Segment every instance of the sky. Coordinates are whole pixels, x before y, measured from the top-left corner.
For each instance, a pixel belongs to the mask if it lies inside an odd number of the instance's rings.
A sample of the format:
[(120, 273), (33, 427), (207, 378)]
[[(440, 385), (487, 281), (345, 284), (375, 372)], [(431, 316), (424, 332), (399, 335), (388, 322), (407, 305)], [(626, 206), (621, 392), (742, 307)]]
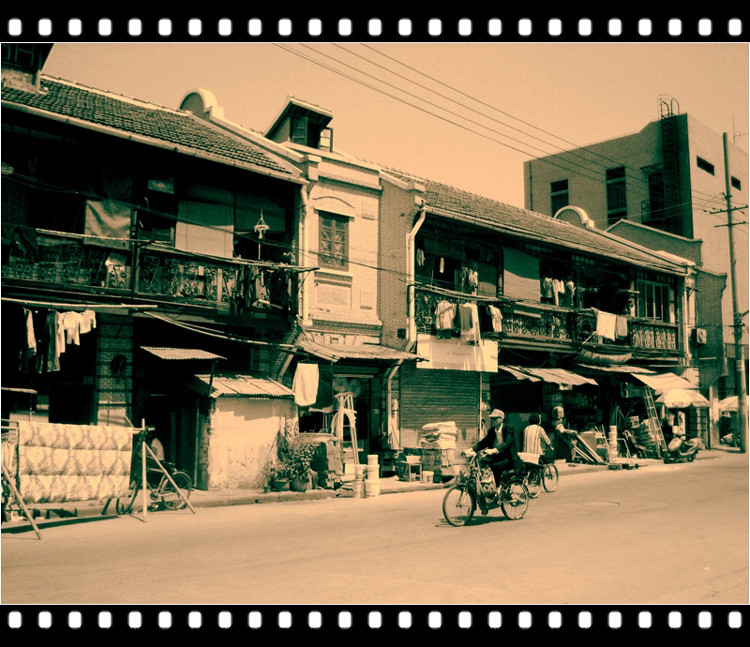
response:
[(324, 108), (333, 114), (334, 148), (353, 157), (428, 178), (523, 208), (523, 161), (636, 132), (660, 117), (660, 97), (666, 96), (676, 112), (686, 113), (748, 151), (748, 43), (395, 43), (367, 42), (355, 43), (55, 43), (44, 69), (45, 74), (176, 109), (185, 95), (198, 88), (211, 92), (228, 120), (265, 133), (291, 96)]

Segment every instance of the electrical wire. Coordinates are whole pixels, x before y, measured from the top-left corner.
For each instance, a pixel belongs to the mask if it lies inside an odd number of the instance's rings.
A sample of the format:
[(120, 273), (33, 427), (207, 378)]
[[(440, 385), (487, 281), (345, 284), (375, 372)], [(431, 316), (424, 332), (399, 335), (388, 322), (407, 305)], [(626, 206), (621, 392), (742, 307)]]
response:
[[(397, 90), (426, 103), (455, 116), (456, 116), (482, 128), (484, 128), (502, 136), (517, 142), (521, 141), (501, 132), (482, 125), (478, 123), (451, 111), (446, 108), (439, 106), (433, 102), (428, 101), (392, 84), (378, 78), (373, 75), (363, 71), (339, 60), (329, 55), (305, 45), (300, 45), (304, 47), (338, 63), (356, 71), (370, 78), (372, 78), (390, 87), (396, 88)], [(406, 102), (390, 94), (352, 77), (340, 71), (330, 67), (319, 61), (310, 58), (291, 49), (276, 45), (287, 51), (303, 58), (334, 72), (372, 89), (404, 103), (441, 119), (446, 120), (445, 118), (430, 112), (430, 111), (424, 109), (409, 102)], [(553, 162), (547, 159), (540, 160), (558, 166), (566, 170), (575, 170), (579, 175), (583, 175), (600, 183), (602, 178), (598, 175), (594, 176), (586, 172), (589, 170), (587, 167), (571, 162), (566, 161), (562, 162), (558, 161)], [(520, 150), (516, 147), (494, 139), (492, 138), (488, 138), (494, 141), (519, 152), (529, 154), (529, 152), (525, 150)], [(630, 177), (631, 183), (642, 183), (647, 186), (646, 180), (639, 178), (637, 174)], [(487, 137), (476, 131), (460, 124), (456, 124), (448, 119), (448, 121), (475, 134), (479, 134), (481, 136)], [(377, 66), (378, 64), (355, 53), (349, 52)], [(596, 164), (604, 168), (608, 168), (599, 163), (598, 164), (592, 160), (589, 160), (589, 163)], [(391, 70), (387, 70), (391, 73), (395, 74), (401, 78), (407, 78), (399, 75)], [(436, 92), (422, 85), (418, 84), (421, 87), (430, 91), (431, 92)], [(626, 168), (622, 163), (611, 160), (615, 163)], [(448, 98), (439, 93), (434, 93), (446, 99)], [(574, 151), (568, 153), (574, 155), (578, 154)], [(640, 170), (630, 169), (636, 172), (640, 174)], [(350, 51), (344, 48), (340, 48), (347, 52)], [(469, 108), (464, 104), (458, 104), (460, 105)], [(492, 118), (480, 113), (484, 116), (492, 119)], [(533, 147), (538, 150), (542, 150), (537, 147)], [(701, 192), (694, 192), (697, 195)], [(528, 136), (528, 133), (522, 133)], [(574, 169), (582, 169), (579, 171)]]
[[(321, 66), (328, 70), (343, 76), (367, 87), (408, 105), (443, 120), (447, 121), (452, 124), (507, 147), (518, 152), (522, 152), (528, 154), (528, 151), (521, 150), (516, 147), (478, 132), (464, 125), (456, 123), (451, 120), (431, 112), (412, 103), (399, 98), (389, 93), (374, 87), (371, 85), (358, 79), (352, 77), (345, 73), (330, 67), (321, 62), (285, 47), (277, 44), (280, 47), (293, 54), (311, 62)], [(387, 82), (380, 79), (375, 79), (380, 82), (397, 89), (401, 92), (418, 99), (456, 116), (462, 119), (467, 119), (435, 104), (410, 93)], [(342, 62), (327, 54), (323, 53), (322, 55), (343, 65), (352, 69), (356, 69), (358, 72), (362, 73), (371, 78), (377, 78), (372, 75), (362, 71), (352, 66)], [(678, 214), (677, 216), (664, 216), (652, 219), (652, 222), (668, 222), (671, 220), (677, 220), (681, 218)], [(568, 166), (555, 162), (549, 162), (549, 160), (544, 160), (548, 162), (565, 169), (566, 170), (574, 170), (576, 166), (585, 171), (586, 167), (574, 164)], [(646, 185), (646, 180), (639, 178), (637, 174), (634, 176), (629, 176), (630, 184), (641, 182)], [(594, 177), (584, 172), (574, 171), (581, 175), (583, 175), (598, 182), (601, 182), (601, 177), (599, 176)], [(676, 209), (679, 207), (689, 207), (693, 206), (692, 202), (685, 202), (678, 205), (674, 205), (671, 209)], [(705, 199), (718, 199), (710, 194), (703, 194)], [(509, 136), (492, 129), (488, 129), (507, 138), (509, 138)], [(697, 198), (702, 192), (693, 191), (693, 193)], [(468, 120), (478, 126), (487, 129), (487, 127)], [(372, 61), (356, 54), (354, 55), (358, 56), (372, 63)], [(303, 47), (312, 48), (303, 45)], [(391, 73), (395, 74), (392, 70)], [(527, 135), (529, 133), (523, 133)]]

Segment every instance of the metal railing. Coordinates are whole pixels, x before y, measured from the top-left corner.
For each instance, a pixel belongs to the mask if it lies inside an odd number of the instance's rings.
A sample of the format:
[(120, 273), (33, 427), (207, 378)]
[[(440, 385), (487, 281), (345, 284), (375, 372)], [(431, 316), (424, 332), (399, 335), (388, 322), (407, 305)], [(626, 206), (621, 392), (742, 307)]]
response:
[[(502, 333), (488, 333), (490, 337), (515, 338), (531, 338), (541, 341), (564, 344), (574, 344), (593, 343), (625, 350), (653, 350), (678, 351), (678, 329), (676, 325), (650, 319), (627, 317), (627, 332), (613, 340), (597, 336), (597, 313), (593, 310), (577, 310), (546, 304), (504, 298), (487, 301), (500, 308), (502, 313)], [(472, 300), (471, 295), (454, 295), (417, 287), (416, 292), (416, 302), (415, 315), (418, 332), (436, 335), (435, 314), (439, 301), (447, 301), (456, 305)], [(478, 300), (480, 306), (484, 301)]]
[(26, 240), (23, 246), (15, 246), (3, 257), (2, 280), (30, 282), (50, 286), (63, 286), (69, 290), (96, 291), (104, 294), (142, 296), (210, 306), (227, 311), (240, 311), (252, 308), (269, 309), (292, 314), (296, 312), (297, 274), (279, 265), (226, 260), (139, 241), (92, 240), (82, 235), (24, 228)]

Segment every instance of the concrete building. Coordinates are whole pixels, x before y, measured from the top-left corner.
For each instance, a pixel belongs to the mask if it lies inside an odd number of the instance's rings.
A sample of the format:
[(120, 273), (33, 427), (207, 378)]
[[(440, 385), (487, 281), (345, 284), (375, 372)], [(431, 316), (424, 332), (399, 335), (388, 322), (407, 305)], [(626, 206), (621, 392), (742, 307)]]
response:
[[(711, 368), (719, 397), (734, 394), (734, 317), (730, 279), (730, 254), (725, 195), (730, 193), (732, 207), (746, 207), (748, 203), (748, 153), (728, 139), (725, 164), (724, 135), (712, 131), (688, 114), (680, 114), (676, 102), (662, 97), (660, 118), (648, 124), (639, 132), (531, 161), (525, 162), (525, 206), (537, 212), (561, 218), (577, 218), (570, 206), (580, 209), (592, 225), (653, 249), (660, 249), (690, 260), (710, 275), (726, 275), (726, 285), (721, 302), (724, 369), (718, 377)], [(733, 223), (744, 223), (733, 227), (737, 307), (743, 323), (742, 342), (745, 371), (747, 367), (748, 247), (746, 211), (733, 213)], [(714, 331), (715, 321), (700, 318), (695, 321), (695, 328)]]

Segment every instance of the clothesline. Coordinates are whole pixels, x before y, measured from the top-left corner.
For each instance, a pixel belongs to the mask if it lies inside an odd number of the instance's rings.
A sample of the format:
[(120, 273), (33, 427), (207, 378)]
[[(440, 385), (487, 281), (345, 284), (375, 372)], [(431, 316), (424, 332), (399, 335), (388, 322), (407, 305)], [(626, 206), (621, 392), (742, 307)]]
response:
[(466, 299), (467, 302), (478, 301), (491, 301), (506, 302), (511, 300), (506, 297), (488, 296), (464, 293), (422, 283), (416, 282), (414, 284), (416, 287), (437, 293), (462, 299)]
[(2, 297), (2, 301), (14, 303), (35, 307), (45, 307), (57, 309), (80, 310), (115, 309), (143, 309), (158, 308), (158, 305), (144, 304), (112, 304), (90, 303), (52, 302), (37, 300), (33, 300)]

